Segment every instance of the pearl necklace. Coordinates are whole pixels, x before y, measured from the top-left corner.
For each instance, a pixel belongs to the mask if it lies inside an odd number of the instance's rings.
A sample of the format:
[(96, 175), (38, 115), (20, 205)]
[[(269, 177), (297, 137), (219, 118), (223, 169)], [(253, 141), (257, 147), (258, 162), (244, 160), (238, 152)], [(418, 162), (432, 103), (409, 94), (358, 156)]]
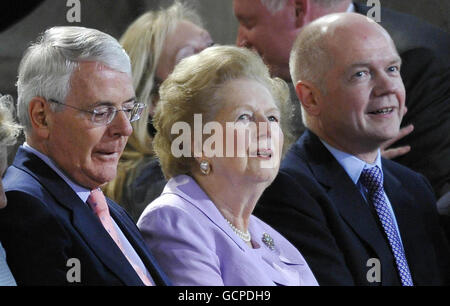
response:
[(245, 233), (234, 226), (229, 220), (225, 218), (225, 219), (232, 229), (242, 240), (246, 242), (250, 242), (251, 238), (251, 235), (248, 230)]

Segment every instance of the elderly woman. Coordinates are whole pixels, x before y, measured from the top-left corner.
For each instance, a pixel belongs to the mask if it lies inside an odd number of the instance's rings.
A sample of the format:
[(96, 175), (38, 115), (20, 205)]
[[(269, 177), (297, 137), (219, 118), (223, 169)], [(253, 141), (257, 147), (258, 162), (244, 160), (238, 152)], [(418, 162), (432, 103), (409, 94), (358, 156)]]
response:
[(134, 133), (130, 136), (118, 167), (117, 178), (106, 186), (105, 193), (123, 206), (136, 221), (147, 204), (160, 195), (166, 183), (159, 164), (154, 155), (152, 144), (154, 130), (151, 121), (156, 104), (159, 99), (158, 90), (160, 85), (181, 59), (199, 52), (213, 43), (208, 32), (202, 28), (202, 23), (196, 11), (177, 1), (166, 9), (162, 9), (158, 11), (150, 11), (144, 14), (131, 24), (120, 40), (130, 57), (132, 65), (133, 82), (138, 100), (147, 105), (139, 121), (132, 123)]
[(231, 46), (220, 46), (209, 48), (180, 62), (160, 88), (161, 99), (156, 111), (154, 122), (157, 131), (154, 142), (154, 148), (168, 182), (161, 196), (146, 207), (137, 224), (148, 245), (169, 277), (175, 285), (314, 285), (318, 284), (308, 265), (296, 248), (271, 227), (251, 214), (264, 189), (271, 184), (278, 172), (283, 141), (283, 135), (280, 125), (280, 110), (287, 102), (289, 97), (287, 85), (281, 79), (271, 79), (267, 68), (259, 57), (251, 51)]
[[(15, 142), (20, 130), (19, 126), (14, 122), (12, 114), (14, 109), (11, 96), (0, 96), (0, 209), (4, 208), (7, 204), (7, 200), (4, 192), (1, 178), (3, 175), (7, 167), (7, 146), (14, 145)], [(12, 286), (17, 285), (6, 262), (6, 255), (0, 241), (0, 286)]]

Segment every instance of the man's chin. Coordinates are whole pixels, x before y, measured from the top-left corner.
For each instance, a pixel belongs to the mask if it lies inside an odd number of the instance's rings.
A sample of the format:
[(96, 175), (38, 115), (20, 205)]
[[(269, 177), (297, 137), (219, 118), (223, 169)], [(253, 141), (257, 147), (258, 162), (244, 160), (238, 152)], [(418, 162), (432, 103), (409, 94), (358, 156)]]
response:
[(104, 168), (97, 171), (92, 172), (88, 173), (85, 176), (81, 185), (82, 185), (92, 190), (103, 186), (115, 179), (115, 178), (117, 174), (117, 166), (112, 169)]

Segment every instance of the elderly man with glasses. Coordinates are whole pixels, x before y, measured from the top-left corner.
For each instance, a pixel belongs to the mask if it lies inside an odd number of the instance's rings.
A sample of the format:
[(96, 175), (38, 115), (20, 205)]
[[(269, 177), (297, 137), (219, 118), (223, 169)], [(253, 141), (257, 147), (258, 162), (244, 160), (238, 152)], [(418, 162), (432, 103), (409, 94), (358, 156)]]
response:
[(132, 129), (130, 122), (138, 120), (144, 106), (136, 101), (132, 82), (130, 61), (126, 53), (114, 38), (96, 30), (78, 27), (55, 27), (46, 31), (39, 40), (28, 48), (20, 64), (18, 82), (18, 115), (20, 123), (24, 126), (26, 141), (19, 149), (12, 166), (8, 168), (3, 182), (9, 205), (0, 214), (0, 238), (8, 254), (8, 263), (19, 285), (164, 285), (169, 282), (147, 249), (134, 223), (124, 210), (112, 201), (104, 197), (100, 187), (115, 177), (117, 164)]

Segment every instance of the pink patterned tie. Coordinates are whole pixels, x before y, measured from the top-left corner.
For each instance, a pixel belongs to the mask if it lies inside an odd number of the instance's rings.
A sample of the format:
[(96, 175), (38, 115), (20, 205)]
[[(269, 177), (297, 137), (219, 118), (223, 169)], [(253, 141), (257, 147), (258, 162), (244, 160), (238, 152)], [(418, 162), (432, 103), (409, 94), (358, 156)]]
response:
[(91, 191), (90, 195), (87, 202), (96, 214), (100, 220), (102, 224), (111, 237), (121, 250), (127, 259), (143, 282), (146, 286), (152, 286), (152, 283), (139, 266), (136, 265), (127, 255), (122, 246), (117, 233), (112, 222), (107, 203), (103, 193), (100, 189), (96, 189)]

